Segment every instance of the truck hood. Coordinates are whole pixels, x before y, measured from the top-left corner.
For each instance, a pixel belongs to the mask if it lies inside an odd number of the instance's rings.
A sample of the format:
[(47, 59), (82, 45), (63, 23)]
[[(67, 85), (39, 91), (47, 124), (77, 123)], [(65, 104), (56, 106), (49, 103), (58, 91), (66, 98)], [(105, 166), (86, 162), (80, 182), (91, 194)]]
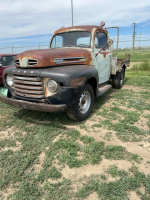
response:
[(80, 64), (91, 65), (92, 61), (92, 59), (91, 52), (87, 50), (83, 49), (69, 48), (58, 48), (56, 49), (50, 49), (36, 50), (32, 50), (26, 51), (22, 53), (17, 55), (15, 59), (15, 65), (16, 67), (27, 68), (38, 68), (54, 66), (67, 65), (73, 65)]

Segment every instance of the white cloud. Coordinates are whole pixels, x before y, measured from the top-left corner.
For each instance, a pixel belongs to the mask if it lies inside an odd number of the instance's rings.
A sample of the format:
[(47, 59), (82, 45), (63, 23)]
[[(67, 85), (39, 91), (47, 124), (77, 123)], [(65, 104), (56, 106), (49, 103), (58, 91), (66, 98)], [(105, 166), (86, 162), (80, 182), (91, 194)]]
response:
[[(56, 1), (48, 0), (28, 0), (24, 1), (16, 0), (8, 0), (6, 1), (0, 0), (0, 17), (1, 31), (0, 38), (6, 38), (23, 37), (36, 35), (47, 34), (51, 33), (62, 26), (71, 26), (71, 0), (54, 0)], [(150, 1), (148, 0), (143, 1), (139, 0), (134, 0), (130, 1), (128, 0), (124, 1), (116, 0), (99, 1), (95, 0), (88, 0), (84, 1), (80, 0), (73, 0), (74, 16), (74, 25), (89, 24), (94, 24), (99, 25), (101, 20), (103, 20), (106, 22), (106, 26), (120, 26), (124, 27), (127, 26), (131, 26), (133, 22), (139, 23), (148, 21), (150, 18)]]
[[(62, 26), (71, 26), (72, 21), (71, 16), (71, 0), (54, 0), (56, 1), (48, 0), (28, 0), (24, 1), (18, 0), (0, 0), (0, 25), (1, 29), (0, 36), (0, 46), (10, 46), (13, 44), (17, 45), (21, 44), (25, 45), (32, 44), (36, 44), (43, 43), (48, 44), (51, 35), (54, 31)], [(146, 26), (150, 25), (149, 18), (150, 20), (150, 0), (143, 0), (145, 1), (137, 0), (127, 1), (115, 0), (108, 0), (104, 1), (90, 0), (82, 1), (84, 0), (73, 0), (74, 25), (79, 25), (90, 24), (99, 25), (101, 20), (103, 20), (106, 22), (106, 26), (114, 26), (127, 27), (133, 26), (132, 22), (142, 23)], [(132, 40), (132, 35), (120, 35), (120, 41)], [(143, 34), (141, 39), (150, 38), (150, 35), (144, 36)], [(129, 46), (131, 46), (133, 42), (128, 42)], [(121, 47), (126, 43), (120, 43)]]
[(150, 21), (148, 22), (147, 22), (141, 26), (144, 26), (142, 27), (149, 26), (150, 25)]

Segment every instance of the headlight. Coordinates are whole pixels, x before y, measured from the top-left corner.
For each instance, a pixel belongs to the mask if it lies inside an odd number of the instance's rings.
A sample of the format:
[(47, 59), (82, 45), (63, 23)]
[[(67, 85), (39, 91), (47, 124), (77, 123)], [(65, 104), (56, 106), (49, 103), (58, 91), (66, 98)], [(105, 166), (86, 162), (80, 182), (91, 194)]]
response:
[(47, 82), (47, 88), (50, 93), (55, 93), (57, 91), (58, 87), (58, 85), (56, 81), (49, 79)]
[(12, 87), (14, 83), (13, 76), (14, 75), (7, 75), (6, 79), (6, 83), (11, 87)]

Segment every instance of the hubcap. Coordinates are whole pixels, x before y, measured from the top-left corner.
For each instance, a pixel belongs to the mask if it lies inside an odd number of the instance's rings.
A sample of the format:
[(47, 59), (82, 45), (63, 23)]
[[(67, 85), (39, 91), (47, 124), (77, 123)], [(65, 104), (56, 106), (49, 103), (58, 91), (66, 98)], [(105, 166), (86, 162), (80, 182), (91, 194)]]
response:
[(91, 97), (89, 92), (88, 91), (84, 91), (81, 95), (80, 99), (79, 100), (79, 111), (83, 114), (85, 114), (88, 110), (90, 106), (91, 102)]

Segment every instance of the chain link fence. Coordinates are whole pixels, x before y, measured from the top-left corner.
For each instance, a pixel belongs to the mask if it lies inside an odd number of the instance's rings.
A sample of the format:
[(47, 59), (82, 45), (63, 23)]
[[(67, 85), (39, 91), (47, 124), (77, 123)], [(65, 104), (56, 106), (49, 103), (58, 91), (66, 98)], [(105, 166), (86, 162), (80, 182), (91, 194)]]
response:
[[(15, 45), (3, 47), (0, 47), (0, 53), (19, 53), (23, 52), (27, 50), (40, 49), (45, 49), (49, 48), (49, 44), (45, 45), (38, 43), (40, 44), (28, 46), (24, 45)], [(134, 51), (142, 50), (141, 49), (144, 51), (149, 51), (150, 49), (150, 39), (146, 39), (148, 40), (135, 40), (134, 49)], [(119, 47), (120, 51), (122, 49), (126, 50), (126, 52), (128, 52), (133, 51), (133, 45), (132, 47), (133, 43), (132, 40), (125, 41), (121, 41), (120, 39), (119, 43)], [(115, 50), (116, 48), (116, 43), (117, 45), (116, 38), (113, 38), (113, 43), (111, 47), (112, 50)]]
[(49, 48), (49, 43), (48, 45), (44, 45), (39, 44), (35, 45), (28, 46), (24, 45), (15, 45), (4, 47), (0, 47), (0, 53), (19, 53), (23, 52), (27, 50), (38, 49), (45, 49)]

